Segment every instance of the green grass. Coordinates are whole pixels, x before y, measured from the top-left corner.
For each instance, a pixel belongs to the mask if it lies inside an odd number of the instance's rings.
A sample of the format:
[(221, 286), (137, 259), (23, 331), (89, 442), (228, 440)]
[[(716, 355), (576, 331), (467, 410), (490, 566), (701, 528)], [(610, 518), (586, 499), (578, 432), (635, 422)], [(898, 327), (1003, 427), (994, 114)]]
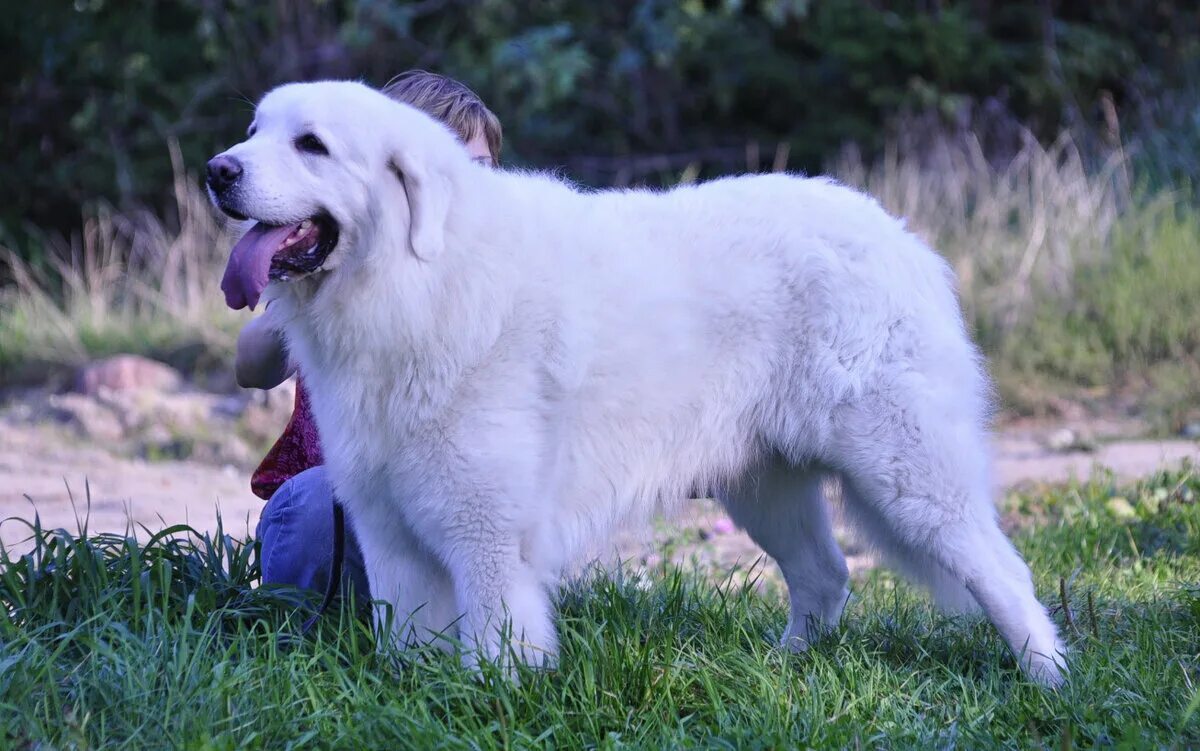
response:
[[(804, 655), (785, 654), (772, 646), (786, 618), (778, 590), (714, 585), (701, 576), (668, 570), (647, 580), (599, 576), (569, 589), (561, 596), (562, 657), (556, 673), (523, 672), (515, 686), (488, 670), (476, 677), (443, 654), (376, 652), (368, 631), (346, 611), (323, 623), (314, 638), (294, 639), (307, 597), (294, 590), (259, 588), (255, 549), (220, 535), (204, 537), (173, 528), (142, 544), (119, 536), (72, 535), (36, 530), (39, 547), (21, 558), (0, 557), (0, 747), (11, 748), (664, 748), (1055, 747), (1183, 748), (1200, 746), (1200, 555), (1200, 475), (1189, 469), (1119, 489), (1104, 481), (1010, 499), (1017, 541), (1038, 576), (1039, 590), (1070, 642), (1072, 677), (1060, 692), (1045, 690), (1024, 679), (991, 626), (940, 617), (918, 594), (883, 571), (859, 581), (841, 626)], [(1063, 610), (1059, 586), (1066, 587), (1071, 617)]]
[(1050, 290), (1033, 290), (1036, 306), (1006, 336), (992, 330), (985, 338), (1001, 376), (1001, 383), (1036, 378), (1086, 386), (1102, 386), (1137, 376), (1150, 387), (1143, 407), (1171, 429), (1178, 429), (1200, 397), (1200, 309), (1195, 291), (1200, 287), (1200, 264), (1195, 262), (1200, 241), (1200, 211), (1168, 194), (1130, 207), (1111, 233), (1105, 254), (1076, 268), (1066, 295), (1056, 295)]

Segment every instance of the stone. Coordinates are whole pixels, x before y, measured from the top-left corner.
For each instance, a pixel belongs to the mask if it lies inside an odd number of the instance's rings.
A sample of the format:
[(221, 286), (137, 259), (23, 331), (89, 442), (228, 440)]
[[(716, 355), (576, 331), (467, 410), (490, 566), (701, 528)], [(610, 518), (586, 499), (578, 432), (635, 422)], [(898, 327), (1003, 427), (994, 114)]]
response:
[(232, 420), (237, 420), (245, 413), (251, 401), (248, 396), (238, 394), (224, 397), (219, 399), (213, 403), (212, 410), (212, 414), (217, 417)]
[(1054, 431), (1046, 437), (1045, 444), (1051, 451), (1063, 453), (1070, 452), (1094, 452), (1098, 448), (1096, 442), (1089, 436), (1081, 432), (1064, 427)]
[(103, 405), (85, 396), (77, 394), (62, 394), (51, 396), (48, 401), (51, 415), (56, 419), (74, 427), (83, 438), (97, 442), (112, 443), (122, 440), (125, 436), (125, 428), (120, 419), (114, 412)]
[(129, 354), (120, 354), (90, 363), (80, 368), (76, 375), (73, 391), (93, 397), (104, 391), (121, 392), (148, 390), (161, 392), (178, 390), (183, 381), (182, 376), (174, 369), (167, 365), (141, 356)]
[(1054, 451), (1068, 451), (1073, 447), (1076, 441), (1076, 437), (1074, 432), (1068, 428), (1060, 428), (1049, 434), (1046, 439), (1046, 444), (1048, 448)]

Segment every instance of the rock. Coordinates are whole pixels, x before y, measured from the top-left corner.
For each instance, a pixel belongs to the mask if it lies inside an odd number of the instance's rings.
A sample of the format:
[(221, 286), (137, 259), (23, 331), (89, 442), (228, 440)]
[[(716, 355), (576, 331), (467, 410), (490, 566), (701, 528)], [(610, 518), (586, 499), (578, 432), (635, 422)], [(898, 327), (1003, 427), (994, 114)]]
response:
[(268, 392), (254, 392), (243, 409), (238, 424), (242, 432), (254, 442), (274, 441), (281, 433), (294, 412), (295, 389), (294, 383), (289, 381)]
[(296, 379), (289, 379), (274, 388), (266, 391), (256, 390), (252, 391), (266, 409), (290, 415), (294, 406), (296, 390)]
[(1077, 431), (1064, 427), (1054, 431), (1046, 437), (1045, 442), (1048, 449), (1057, 452), (1094, 452), (1097, 448), (1096, 443), (1089, 437)]
[(1087, 413), (1083, 406), (1076, 401), (1052, 395), (1042, 395), (1038, 397), (1043, 401), (1047, 412), (1051, 416), (1063, 421), (1078, 421), (1086, 418)]
[(1189, 439), (1197, 440), (1200, 439), (1200, 421), (1193, 421), (1184, 425), (1180, 432), (1182, 437)]
[(1073, 446), (1076, 440), (1075, 432), (1067, 428), (1059, 428), (1046, 437), (1046, 444), (1048, 448), (1054, 451), (1067, 451)]
[(172, 391), (178, 388), (183, 380), (181, 375), (169, 366), (137, 355), (121, 354), (93, 362), (83, 367), (77, 372), (73, 391), (93, 397), (105, 390), (115, 392), (147, 390), (160, 391)]
[(141, 411), (143, 424), (163, 424), (169, 426), (176, 435), (200, 436), (210, 432), (214, 427), (211, 418), (211, 398), (206, 395), (183, 395), (174, 397), (158, 399), (142, 406)]
[(220, 441), (212, 444), (211, 454), (204, 457), (211, 463), (228, 466), (235, 465), (250, 469), (254, 468), (262, 458), (261, 454), (250, 447), (242, 438), (232, 434), (226, 436)]
[(247, 396), (238, 394), (221, 398), (213, 404), (212, 409), (213, 415), (219, 417), (232, 420), (236, 420), (242, 416), (251, 402)]
[(159, 424), (147, 426), (141, 438), (142, 442), (148, 446), (154, 446), (159, 447), (164, 446), (172, 442), (175, 439), (171, 432), (166, 426)]
[(82, 437), (94, 441), (110, 444), (122, 440), (125, 436), (125, 429), (119, 417), (112, 411), (103, 405), (85, 396), (77, 394), (52, 395), (49, 399), (50, 414), (56, 419), (71, 425), (77, 429)]

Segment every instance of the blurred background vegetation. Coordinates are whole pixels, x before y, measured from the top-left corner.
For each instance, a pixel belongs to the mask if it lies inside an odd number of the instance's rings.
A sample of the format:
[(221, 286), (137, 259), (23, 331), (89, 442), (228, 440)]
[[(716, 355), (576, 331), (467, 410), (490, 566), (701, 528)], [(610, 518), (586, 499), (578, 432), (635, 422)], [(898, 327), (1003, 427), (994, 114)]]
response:
[(1192, 186), (1200, 173), (1200, 5), (1193, 0), (612, 0), (259, 1), (255, 0), (0, 0), (4, 170), (0, 200), (0, 384), (29, 380), (110, 351), (142, 351), (191, 369), (222, 367), (240, 319), (222, 309), (216, 285), (229, 238), (206, 206), (197, 175), (208, 156), (240, 139), (256, 98), (281, 81), (327, 77), (358, 78), (377, 85), (414, 66), (453, 75), (475, 88), (505, 122), (505, 163), (555, 169), (587, 185), (664, 185), (742, 171), (830, 172), (875, 194), (952, 260), (960, 274), (965, 309), (993, 363), (1008, 404), (1022, 411), (1044, 408), (1046, 394), (1100, 388), (1136, 391), (1177, 424), (1200, 399), (1199, 215)]

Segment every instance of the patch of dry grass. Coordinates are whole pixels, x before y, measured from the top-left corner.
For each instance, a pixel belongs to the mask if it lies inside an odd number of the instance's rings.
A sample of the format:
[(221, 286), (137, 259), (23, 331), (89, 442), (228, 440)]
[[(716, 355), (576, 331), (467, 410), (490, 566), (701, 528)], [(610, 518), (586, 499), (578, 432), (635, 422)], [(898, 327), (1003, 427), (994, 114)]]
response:
[[(1200, 266), (1192, 260), (1200, 243), (1200, 213), (1186, 196), (1164, 191), (1152, 194), (1137, 189), (1130, 153), (1113, 137), (1107, 150), (1084, 149), (1067, 133), (1045, 146), (1021, 127), (1007, 124), (1013, 146), (1003, 160), (987, 154), (976, 132), (911, 138), (889, 146), (883, 158), (869, 165), (852, 149), (846, 151), (830, 170), (842, 180), (877, 197), (888, 210), (907, 219), (909, 226), (946, 256), (956, 269), (965, 314), (988, 357), (1008, 407), (1038, 410), (1052, 394), (1099, 387), (1132, 389), (1175, 428), (1195, 406), (1195, 388), (1184, 387), (1178, 372), (1196, 372), (1200, 356), (1200, 302), (1194, 292), (1200, 284)], [(921, 133), (919, 122), (909, 132)]]
[(148, 212), (122, 215), (102, 208), (86, 216), (81, 236), (70, 247), (46, 254), (52, 265), (47, 269), (34, 268), (6, 249), (0, 249), (0, 260), (14, 284), (0, 289), (0, 383), (44, 378), (95, 357), (118, 352), (146, 353), (188, 369), (211, 367), (230, 358), (237, 328), (245, 320), (225, 307), (219, 287), (222, 267), (232, 240), (223, 220), (211, 209), (204, 193), (183, 169), (176, 149), (170, 151), (176, 167), (173, 189), (177, 222), (168, 225)]
[(875, 196), (892, 213), (906, 218), (910, 227), (946, 256), (956, 269), (967, 316), (991, 336), (1003, 335), (1029, 319), (1037, 306), (1049, 300), (1070, 298), (1079, 266), (1097, 263), (1107, 254), (1109, 238), (1125, 207), (1131, 205), (1124, 151), (1112, 151), (1097, 169), (1089, 170), (1074, 140), (1066, 134), (1047, 147), (1026, 130), (1019, 131), (1020, 146), (1012, 156), (997, 164), (986, 156), (975, 133), (938, 137), (927, 150), (893, 143), (880, 161), (867, 165), (853, 148), (845, 151), (832, 170), (842, 180)]

